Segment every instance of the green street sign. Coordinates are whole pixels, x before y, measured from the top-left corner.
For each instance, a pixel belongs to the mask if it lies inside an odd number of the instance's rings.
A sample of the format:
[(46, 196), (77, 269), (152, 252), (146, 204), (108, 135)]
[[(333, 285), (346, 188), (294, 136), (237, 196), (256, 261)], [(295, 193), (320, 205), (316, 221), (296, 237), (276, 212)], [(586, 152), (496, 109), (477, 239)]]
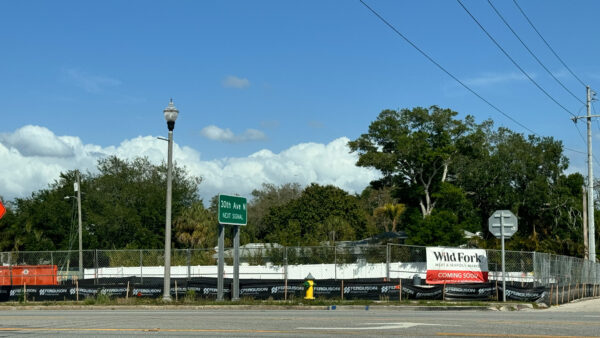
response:
[(237, 225), (247, 225), (247, 203), (246, 198), (242, 197), (219, 194), (218, 213), (218, 221), (220, 224)]

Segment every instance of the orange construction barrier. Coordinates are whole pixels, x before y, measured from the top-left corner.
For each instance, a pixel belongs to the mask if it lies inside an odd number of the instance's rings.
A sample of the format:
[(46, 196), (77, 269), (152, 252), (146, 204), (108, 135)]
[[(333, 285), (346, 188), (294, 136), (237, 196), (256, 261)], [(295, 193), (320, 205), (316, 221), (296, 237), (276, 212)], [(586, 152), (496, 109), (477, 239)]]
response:
[(25, 284), (30, 285), (58, 285), (57, 274), (57, 265), (19, 265), (17, 266), (0, 266), (0, 285), (21, 285)]

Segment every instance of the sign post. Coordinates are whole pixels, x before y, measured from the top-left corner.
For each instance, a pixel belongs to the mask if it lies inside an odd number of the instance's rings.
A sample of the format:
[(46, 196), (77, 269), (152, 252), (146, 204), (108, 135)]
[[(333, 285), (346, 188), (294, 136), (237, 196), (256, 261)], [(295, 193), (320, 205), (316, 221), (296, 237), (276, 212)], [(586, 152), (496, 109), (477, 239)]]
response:
[(218, 228), (218, 271), (217, 275), (218, 279), (217, 288), (217, 301), (223, 301), (224, 277), (223, 279), (224, 271), (224, 225), (219, 223)]
[(218, 215), (219, 228), (218, 279), (217, 300), (223, 300), (224, 268), (224, 225), (234, 225), (234, 260), (233, 265), (234, 271), (232, 290), (232, 300), (235, 301), (239, 300), (239, 244), (240, 240), (239, 235), (239, 226), (245, 226), (247, 223), (247, 200), (243, 197), (219, 194)]
[(505, 271), (505, 237), (510, 238), (518, 229), (518, 221), (516, 216), (509, 210), (496, 210), (488, 220), (489, 230), (492, 234), (501, 239), (502, 273), (503, 302), (506, 302), (506, 294)]

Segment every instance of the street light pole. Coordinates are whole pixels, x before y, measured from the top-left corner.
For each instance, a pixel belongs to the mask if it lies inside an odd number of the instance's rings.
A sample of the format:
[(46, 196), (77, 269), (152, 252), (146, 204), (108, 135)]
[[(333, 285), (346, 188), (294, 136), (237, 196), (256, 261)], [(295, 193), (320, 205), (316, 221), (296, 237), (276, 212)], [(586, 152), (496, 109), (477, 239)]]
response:
[(83, 265), (82, 246), (82, 223), (81, 200), (81, 192), (80, 175), (78, 170), (77, 173), (77, 192), (78, 214), (78, 238), (79, 244), (78, 242), (79, 256), (79, 269), (80, 279), (84, 279)]
[(167, 302), (171, 302), (170, 287), (171, 243), (171, 219), (172, 175), (173, 130), (178, 114), (178, 110), (174, 105), (172, 99), (171, 99), (168, 106), (163, 111), (167, 124), (169, 132), (168, 133), (168, 153), (167, 184), (166, 207), (165, 241), (165, 259), (164, 278), (163, 301)]

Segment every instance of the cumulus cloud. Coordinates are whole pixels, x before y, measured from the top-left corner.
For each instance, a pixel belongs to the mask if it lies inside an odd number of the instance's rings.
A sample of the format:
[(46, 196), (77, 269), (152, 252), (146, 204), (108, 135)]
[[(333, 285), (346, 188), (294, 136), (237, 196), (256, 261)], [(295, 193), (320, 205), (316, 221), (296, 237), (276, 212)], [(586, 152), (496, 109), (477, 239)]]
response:
[(213, 125), (209, 125), (201, 130), (201, 135), (209, 139), (217, 141), (232, 143), (263, 140), (266, 139), (266, 135), (261, 131), (254, 129), (248, 129), (243, 133), (239, 135), (234, 134), (229, 128), (223, 129), (217, 126)]
[[(220, 193), (237, 194), (248, 197), (253, 189), (260, 188), (263, 183), (282, 184), (292, 182), (307, 185), (311, 183), (332, 184), (352, 193), (360, 192), (373, 180), (381, 175), (375, 170), (356, 167), (357, 155), (350, 153), (347, 144), (349, 139), (341, 137), (327, 144), (311, 143), (301, 143), (276, 154), (265, 148), (246, 157), (223, 158), (206, 161), (201, 161), (199, 152), (189, 147), (184, 147), (174, 144), (174, 161), (179, 165), (185, 166), (191, 175), (202, 177), (203, 181), (199, 187), (199, 193), (206, 203), (211, 197)], [(0, 146), (0, 191), (0, 195), (9, 200), (18, 197), (27, 197), (34, 191), (48, 187), (48, 184), (59, 178), (59, 174), (68, 170), (77, 169), (84, 171), (96, 172), (97, 160), (103, 157), (113, 155), (126, 159), (132, 159), (139, 156), (146, 156), (152, 163), (159, 164), (164, 162), (167, 156), (167, 148), (165, 142), (153, 136), (141, 136), (123, 141), (118, 145), (106, 147), (90, 144), (83, 144), (77, 136), (57, 136), (44, 127), (26, 126), (14, 132), (2, 135)], [(38, 138), (28, 144), (29, 153), (21, 152), (19, 143), (4, 141), (18, 139), (16, 135), (37, 128), (43, 129), (44, 138)], [(66, 144), (65, 149), (70, 149), (70, 155), (60, 151), (51, 152), (46, 149), (47, 144)]]
[(223, 79), (222, 84), (224, 87), (229, 88), (243, 89), (249, 87), (250, 83), (248, 79), (244, 78), (242, 78), (230, 75)]
[(67, 80), (71, 82), (77, 86), (82, 88), (86, 91), (90, 93), (98, 93), (102, 91), (107, 87), (112, 87), (121, 85), (121, 80), (99, 75), (95, 75), (89, 74), (78, 69), (71, 68), (63, 70), (64, 75)]
[(24, 156), (61, 157), (70, 157), (74, 155), (73, 150), (67, 139), (55, 136), (51, 131), (46, 128), (38, 126), (29, 125), (19, 129), (11, 134), (0, 134), (0, 143), (14, 149)]

